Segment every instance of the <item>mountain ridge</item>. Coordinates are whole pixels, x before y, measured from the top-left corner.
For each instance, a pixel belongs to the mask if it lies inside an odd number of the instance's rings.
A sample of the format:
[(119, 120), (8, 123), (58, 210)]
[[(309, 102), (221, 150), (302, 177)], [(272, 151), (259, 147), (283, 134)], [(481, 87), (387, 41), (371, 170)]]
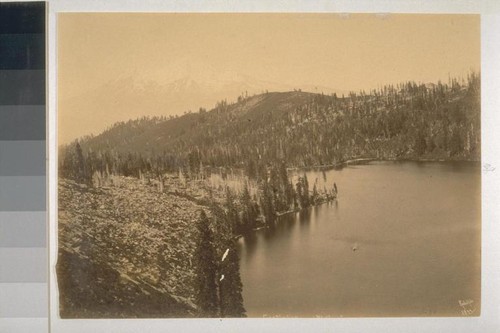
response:
[(299, 90), (286, 92), (269, 92), (253, 96), (240, 96), (236, 102), (230, 104), (223, 100), (209, 111), (203, 108), (180, 116), (143, 118), (118, 123), (99, 135), (86, 137), (80, 141), (83, 152), (93, 160), (101, 160), (101, 164), (124, 165), (136, 175), (140, 168), (175, 171), (181, 168), (195, 168), (194, 162), (216, 167), (225, 166), (254, 168), (250, 165), (283, 161), (290, 167), (299, 167), (332, 164), (353, 158), (364, 157), (390, 159), (477, 160), (480, 156), (480, 80), (478, 75), (472, 75), (465, 85), (454, 79), (450, 85), (439, 83), (433, 86), (409, 82), (396, 86), (387, 86), (369, 93), (351, 94), (346, 97), (305, 92)]
[[(236, 101), (239, 96), (250, 96), (268, 91), (288, 91), (300, 88), (305, 91), (331, 93), (336, 92), (340, 94), (341, 90), (313, 85), (303, 85), (299, 86), (257, 79), (250, 76), (241, 74), (205, 73), (199, 77), (193, 76), (167, 76), (163, 79), (153, 78), (141, 73), (130, 73), (111, 79), (99, 87), (91, 87), (76, 95), (71, 95), (69, 91), (61, 93), (59, 99), (60, 119), (64, 126), (74, 127), (72, 131), (61, 131), (59, 139), (61, 143), (67, 143), (76, 138), (91, 133), (95, 135), (101, 132), (107, 127), (119, 121), (141, 117), (146, 111), (150, 116), (173, 115), (179, 115), (191, 111), (197, 111), (200, 107), (212, 108), (219, 100)], [(89, 110), (99, 110), (99, 117), (89, 117)]]

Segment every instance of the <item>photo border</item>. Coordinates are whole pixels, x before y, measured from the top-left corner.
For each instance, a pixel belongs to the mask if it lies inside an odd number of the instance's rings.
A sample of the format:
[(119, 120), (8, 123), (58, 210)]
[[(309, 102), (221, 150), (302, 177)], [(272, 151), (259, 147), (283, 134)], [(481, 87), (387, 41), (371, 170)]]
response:
[[(496, 222), (500, 214), (493, 208), (500, 207), (500, 197), (497, 191), (500, 187), (499, 137), (497, 130), (500, 123), (499, 113), (494, 111), (500, 106), (500, 67), (497, 58), (500, 53), (500, 45), (497, 41), (500, 34), (500, 5), (494, 1), (410, 1), (307, 1), (272, 1), (258, 0), (230, 1), (214, 0), (168, 2), (157, 0), (102, 0), (54, 0), (48, 2), (48, 133), (48, 180), (49, 262), (49, 320), (50, 332), (56, 333), (89, 332), (164, 332), (168, 331), (209, 332), (273, 332), (277, 331), (298, 332), (306, 331), (325, 332), (490, 332), (500, 328), (500, 282), (499, 278), (500, 264), (500, 226)], [(74, 319), (60, 319), (59, 314), (55, 264), (57, 257), (57, 40), (57, 14), (65, 12), (227, 12), (350, 13), (481, 14), (481, 60), (482, 172), (482, 232), (481, 315), (477, 317), (431, 318), (355, 318), (287, 319)]]

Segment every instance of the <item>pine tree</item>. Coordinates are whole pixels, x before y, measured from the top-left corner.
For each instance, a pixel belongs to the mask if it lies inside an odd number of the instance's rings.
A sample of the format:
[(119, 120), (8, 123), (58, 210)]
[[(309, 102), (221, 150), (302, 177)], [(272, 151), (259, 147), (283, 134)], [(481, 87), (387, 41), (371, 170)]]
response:
[(317, 186), (316, 181), (313, 187), (312, 200), (313, 205), (314, 204), (316, 204), (318, 199), (319, 199), (319, 194), (317, 188)]
[(309, 186), (306, 174), (304, 174), (304, 176), (299, 178), (297, 183), (296, 186), (297, 195), (302, 209), (309, 207), (311, 204), (311, 200), (309, 194)]
[(216, 249), (215, 250), (217, 260), (216, 285), (219, 315), (221, 317), (245, 317), (245, 310), (243, 306), (242, 289), (243, 288), (239, 271), (239, 258), (236, 249), (236, 241), (232, 233), (228, 216), (220, 206), (214, 203), (211, 207), (211, 212), (214, 220)]
[(216, 280), (217, 278), (217, 268), (216, 253), (214, 247), (213, 235), (209, 225), (209, 220), (204, 211), (202, 210), (200, 214), (200, 218), (196, 224), (199, 234), (199, 236), (194, 256), (195, 257), (196, 277), (196, 287), (197, 287), (195, 299), (199, 310), (199, 315), (203, 317), (216, 317), (218, 312), (218, 304)]
[(240, 199), (243, 210), (241, 225), (242, 223), (242, 233), (250, 233), (255, 226), (255, 222), (259, 213), (255, 211), (254, 203), (252, 201), (248, 187), (246, 182), (242, 193)]
[(222, 317), (246, 317), (246, 311), (243, 305), (242, 291), (243, 287), (240, 276), (239, 257), (236, 248), (236, 242), (234, 239), (230, 239), (227, 243), (227, 255), (221, 263), (220, 266), (220, 275), (225, 277), (219, 281), (221, 314)]
[(309, 193), (309, 185), (307, 177), (307, 176), (304, 172), (303, 181), (303, 191), (305, 207), (309, 207), (311, 205)]
[(298, 202), (296, 205), (297, 207), (300, 202), (300, 207), (303, 208), (304, 208), (303, 195), (303, 187), (301, 179), (299, 178), (298, 182), (296, 184), (296, 194), (298, 198)]
[(225, 203), (227, 210), (227, 217), (232, 230), (232, 233), (236, 235), (241, 233), (242, 231), (240, 219), (238, 211), (236, 207), (235, 201), (235, 197), (229, 187), (226, 187), (226, 203)]
[(77, 182), (84, 183), (91, 185), (91, 175), (86, 164), (80, 144), (77, 142), (75, 145), (75, 149), (74, 160), (71, 166), (73, 177)]
[(268, 226), (272, 226), (272, 225), (275, 220), (276, 216), (276, 212), (274, 203), (273, 199), (273, 195), (269, 185), (265, 180), (263, 183), (262, 197), (261, 200), (261, 205), (263, 212), (264, 217), (265, 215), (266, 223)]

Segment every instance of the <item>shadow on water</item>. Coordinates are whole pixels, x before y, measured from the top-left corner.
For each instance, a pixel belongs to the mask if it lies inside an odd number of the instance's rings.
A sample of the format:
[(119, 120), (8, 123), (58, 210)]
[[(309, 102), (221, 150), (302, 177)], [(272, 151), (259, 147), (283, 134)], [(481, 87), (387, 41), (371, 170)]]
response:
[(266, 242), (271, 241), (277, 238), (291, 238), (295, 228), (299, 227), (302, 231), (311, 228), (316, 221), (318, 216), (322, 215), (324, 211), (333, 207), (336, 211), (338, 207), (338, 201), (333, 202), (328, 202), (321, 205), (310, 207), (299, 212), (285, 215), (279, 217), (266, 228), (253, 232), (244, 235), (239, 243), (239, 249), (245, 248), (245, 258), (252, 258), (255, 253), (260, 241), (265, 240)]
[(258, 238), (256, 234), (252, 232), (247, 234), (243, 237), (243, 241), (247, 258), (251, 258), (255, 252), (257, 248), (258, 242)]
[(311, 208), (307, 208), (298, 213), (298, 218), (300, 226), (301, 229), (303, 230), (309, 226), (311, 222), (311, 216), (312, 210)]
[(284, 235), (289, 234), (292, 230), (294, 226), (295, 219), (294, 218), (294, 214), (287, 214), (277, 218), (274, 222), (270, 224), (268, 228), (264, 232), (264, 238), (267, 240), (273, 239), (278, 235)]
[(479, 175), (481, 171), (480, 166), (481, 165), (479, 161), (472, 161), (468, 162), (466, 161), (464, 162), (458, 162), (451, 164), (451, 171), (455, 173), (459, 173), (467, 171), (476, 170)]
[(305, 227), (310, 224), (312, 211), (315, 208), (309, 208), (301, 211), (297, 213), (291, 214), (287, 214), (279, 217), (265, 229), (261, 231), (263, 236), (266, 241), (271, 240), (279, 236), (279, 237), (288, 236), (292, 233), (297, 221), (298, 220), (301, 227)]

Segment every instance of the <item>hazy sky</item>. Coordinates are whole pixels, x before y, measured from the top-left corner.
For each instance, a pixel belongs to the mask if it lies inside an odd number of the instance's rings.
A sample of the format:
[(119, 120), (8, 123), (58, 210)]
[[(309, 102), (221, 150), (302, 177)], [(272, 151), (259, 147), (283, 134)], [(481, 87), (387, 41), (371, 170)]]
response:
[[(248, 89), (286, 90), (292, 87), (316, 86), (342, 91), (376, 88), (382, 84), (413, 80), (419, 82), (447, 81), (449, 76), (465, 76), (469, 70), (480, 70), (480, 20), (478, 15), (400, 15), (278, 14), (85, 14), (65, 13), (58, 15), (58, 90), (59, 143), (63, 143), (85, 134), (101, 132), (104, 128), (119, 120), (125, 120), (143, 115), (178, 114), (188, 109), (196, 110), (200, 105), (209, 108), (226, 93), (232, 94), (231, 86)], [(192, 94), (184, 92), (185, 86), (171, 83), (184, 78)], [(225, 96), (231, 101), (237, 96)]]

